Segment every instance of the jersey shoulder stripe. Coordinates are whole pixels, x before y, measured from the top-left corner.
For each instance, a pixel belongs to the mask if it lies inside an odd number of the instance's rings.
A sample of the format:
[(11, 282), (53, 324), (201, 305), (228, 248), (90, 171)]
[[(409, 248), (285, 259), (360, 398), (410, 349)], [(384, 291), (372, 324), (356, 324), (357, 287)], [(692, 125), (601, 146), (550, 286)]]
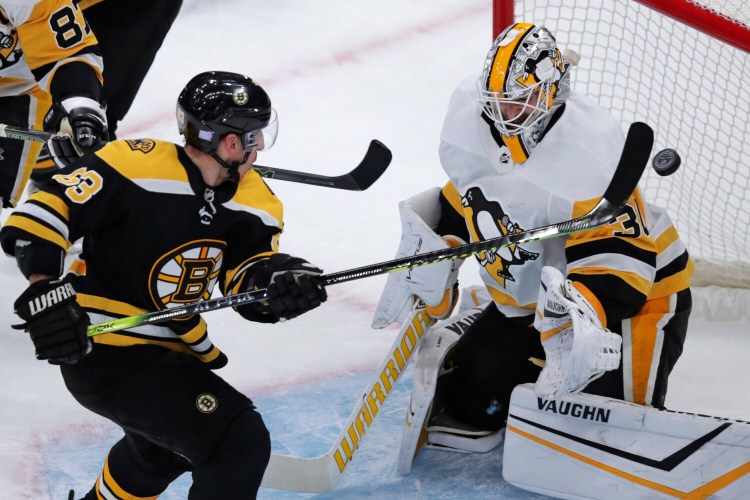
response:
[(233, 198), (222, 205), (231, 210), (247, 212), (259, 217), (265, 225), (275, 227), (279, 229), (283, 229), (283, 204), (270, 189), (257, 172), (253, 171), (249, 171), (243, 177)]
[(194, 195), (185, 168), (178, 158), (176, 145), (170, 142), (150, 139), (132, 139), (112, 141), (95, 153), (103, 161), (125, 178), (147, 191), (164, 193)]
[(444, 186), (441, 191), (443, 195), (453, 209), (459, 214), (463, 215), (463, 208), (461, 200), (461, 196), (452, 181), (448, 181)]

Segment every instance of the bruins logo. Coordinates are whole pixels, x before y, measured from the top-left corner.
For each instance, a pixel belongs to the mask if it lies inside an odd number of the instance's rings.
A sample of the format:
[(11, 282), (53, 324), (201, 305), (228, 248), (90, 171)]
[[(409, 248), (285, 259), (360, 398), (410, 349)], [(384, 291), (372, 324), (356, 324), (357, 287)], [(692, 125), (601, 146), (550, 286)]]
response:
[(164, 256), (153, 266), (149, 279), (149, 290), (154, 304), (159, 308), (166, 308), (179, 306), (201, 300), (209, 299), (219, 276), (225, 247), (225, 242), (213, 240), (202, 240), (186, 244), (170, 252)]
[(214, 412), (218, 407), (218, 402), (217, 398), (213, 395), (209, 393), (204, 393), (199, 395), (196, 399), (196, 406), (199, 411), (206, 414)]
[(155, 146), (155, 142), (150, 139), (134, 139), (132, 140), (126, 140), (126, 142), (133, 151), (140, 151), (145, 154), (146, 154), (153, 150)]
[[(498, 202), (487, 200), (483, 192), (477, 186), (469, 189), (461, 201), (465, 209), (469, 229), (475, 241), (481, 241), (523, 231), (517, 224), (511, 221)], [(528, 261), (537, 259), (539, 254), (525, 250), (517, 244), (498, 249), (492, 252), (480, 252), (476, 257), (479, 262), (498, 282), (501, 286), (506, 287), (506, 281), (516, 281), (511, 272), (511, 266), (523, 264)]]
[(239, 105), (243, 105), (247, 103), (249, 99), (249, 96), (247, 90), (243, 88), (238, 88), (233, 91), (232, 97), (235, 103)]

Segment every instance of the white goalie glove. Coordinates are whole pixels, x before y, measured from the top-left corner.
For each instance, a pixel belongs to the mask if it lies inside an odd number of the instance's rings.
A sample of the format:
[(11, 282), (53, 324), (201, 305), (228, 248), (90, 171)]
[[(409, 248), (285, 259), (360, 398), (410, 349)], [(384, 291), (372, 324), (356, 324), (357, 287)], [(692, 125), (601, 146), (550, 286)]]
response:
[[(418, 297), (426, 304), (427, 311), (434, 319), (442, 319), (449, 316), (457, 300), (456, 286), (458, 271), (463, 260), (448, 260), (422, 266), (389, 274), (387, 281), (374, 314), (372, 328), (383, 328), (395, 322), (401, 323), (412, 308)], [(402, 236), (395, 258), (399, 258), (432, 251), (445, 249), (465, 243), (461, 239), (453, 236), (440, 237), (432, 228), (437, 225), (440, 215), (439, 194), (441, 188), (435, 187), (398, 203), (402, 227)]]
[(542, 399), (556, 399), (564, 394), (580, 392), (587, 384), (598, 378), (606, 371), (617, 369), (620, 364), (622, 337), (604, 328), (593, 306), (573, 285), (570, 280), (565, 280), (561, 272), (554, 267), (546, 266), (542, 270), (542, 275), (534, 326), (539, 331), (546, 358), (546, 363), (534, 386), (536, 394)]

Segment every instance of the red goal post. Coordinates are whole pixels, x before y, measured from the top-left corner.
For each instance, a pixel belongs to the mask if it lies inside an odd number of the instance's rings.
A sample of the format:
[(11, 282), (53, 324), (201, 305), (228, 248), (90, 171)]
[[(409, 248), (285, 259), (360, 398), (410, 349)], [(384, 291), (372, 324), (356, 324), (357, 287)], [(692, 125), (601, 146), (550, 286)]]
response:
[(624, 126), (636, 120), (651, 124), (656, 133), (655, 150), (674, 147), (682, 156), (682, 166), (673, 176), (662, 178), (649, 171), (640, 184), (648, 201), (667, 208), (688, 246), (697, 268), (693, 286), (716, 285), (737, 290), (750, 289), (750, 85), (750, 1), (732, 0), (493, 0), (493, 29), (495, 36), (511, 23), (521, 21), (544, 25), (554, 33), (562, 50), (571, 48), (582, 57), (572, 73), (572, 89), (596, 100), (621, 120)]
[[(744, 51), (750, 53), (750, 28), (748, 24), (750, 20), (750, 6), (745, 2), (740, 1), (682, 0), (631, 0), (649, 7), (684, 24)], [(514, 21), (514, 0), (493, 0), (493, 37), (497, 36), (503, 29)]]

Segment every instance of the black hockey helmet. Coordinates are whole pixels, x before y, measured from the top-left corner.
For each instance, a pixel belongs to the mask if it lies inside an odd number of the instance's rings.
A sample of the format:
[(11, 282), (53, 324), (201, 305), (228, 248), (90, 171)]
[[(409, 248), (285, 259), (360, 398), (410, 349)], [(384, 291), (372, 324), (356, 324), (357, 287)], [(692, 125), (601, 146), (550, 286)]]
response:
[(185, 137), (186, 143), (205, 153), (214, 155), (222, 137), (229, 133), (238, 134), (242, 139), (243, 147), (248, 154), (254, 149), (261, 150), (270, 148), (275, 140), (278, 128), (275, 111), (272, 107), (268, 94), (249, 77), (237, 73), (218, 71), (200, 73), (191, 79), (180, 94), (177, 101), (177, 120), (180, 133)]

